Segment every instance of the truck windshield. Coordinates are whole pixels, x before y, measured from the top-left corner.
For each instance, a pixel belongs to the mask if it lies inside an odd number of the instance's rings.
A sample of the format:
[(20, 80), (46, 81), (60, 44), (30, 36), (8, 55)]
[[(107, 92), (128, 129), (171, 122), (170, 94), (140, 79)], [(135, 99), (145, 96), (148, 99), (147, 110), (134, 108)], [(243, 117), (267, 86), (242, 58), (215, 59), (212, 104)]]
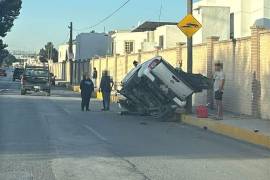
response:
[(39, 69), (26, 69), (25, 75), (28, 76), (33, 76), (44, 77), (48, 77), (49, 72), (47, 71), (49, 70)]

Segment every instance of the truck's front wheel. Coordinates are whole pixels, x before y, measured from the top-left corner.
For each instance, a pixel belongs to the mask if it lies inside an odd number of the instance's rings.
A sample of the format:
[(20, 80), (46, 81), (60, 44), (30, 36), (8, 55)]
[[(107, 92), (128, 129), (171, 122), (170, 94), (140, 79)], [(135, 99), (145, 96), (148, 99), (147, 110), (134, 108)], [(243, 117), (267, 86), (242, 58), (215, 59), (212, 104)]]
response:
[(47, 96), (50, 96), (51, 94), (51, 93), (49, 89), (46, 93)]

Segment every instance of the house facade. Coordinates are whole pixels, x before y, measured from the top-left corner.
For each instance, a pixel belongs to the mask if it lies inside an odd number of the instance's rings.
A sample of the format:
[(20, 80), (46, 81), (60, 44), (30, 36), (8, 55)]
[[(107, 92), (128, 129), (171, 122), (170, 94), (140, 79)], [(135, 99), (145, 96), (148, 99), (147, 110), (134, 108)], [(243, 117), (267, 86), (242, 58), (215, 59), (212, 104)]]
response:
[[(68, 43), (60, 45), (59, 44), (58, 51), (58, 62), (63, 62), (68, 60), (69, 59), (68, 57), (68, 53), (69, 47)], [(76, 54), (76, 45), (73, 45), (73, 52), (75, 56)]]
[(166, 22), (146, 22), (131, 31), (115, 31), (112, 35), (112, 50), (113, 54), (125, 54), (136, 53), (139, 51), (152, 51), (157, 48), (162, 49), (166, 49), (171, 48), (176, 46), (176, 43), (180, 41), (186, 37), (180, 31), (176, 25), (178, 23)]
[(142, 44), (147, 38), (147, 36), (148, 32), (140, 32), (122, 31), (116, 31), (112, 34), (111, 39), (112, 37), (112, 54), (123, 54), (127, 53), (128, 54), (135, 53), (142, 49)]
[[(194, 3), (193, 12), (194, 17), (204, 26), (193, 36), (193, 43), (196, 44), (205, 43), (210, 36), (217, 36), (221, 40), (227, 40), (229, 39), (246, 37), (251, 35), (251, 31), (250, 27), (256, 25), (261, 27), (270, 28), (270, 0), (201, 0)], [(175, 47), (177, 42), (186, 42), (186, 36), (180, 31), (176, 25), (178, 23), (164, 22), (146, 22), (131, 31), (116, 31), (112, 36), (112, 48), (113, 54), (137, 53), (139, 50), (144, 51), (151, 51), (157, 48), (164, 49)]]
[[(202, 30), (198, 32), (194, 38), (198, 43), (200, 40), (205, 41), (205, 37), (209, 35), (213, 36), (218, 35), (221, 39), (232, 38), (239, 38), (249, 36), (251, 35), (251, 31), (250, 27), (254, 25), (261, 26), (261, 27), (270, 28), (270, 1), (268, 0), (213, 0), (201, 0), (193, 4), (194, 8), (193, 12), (194, 16), (202, 22), (203, 26)], [(207, 32), (206, 30), (210, 30), (212, 32)]]

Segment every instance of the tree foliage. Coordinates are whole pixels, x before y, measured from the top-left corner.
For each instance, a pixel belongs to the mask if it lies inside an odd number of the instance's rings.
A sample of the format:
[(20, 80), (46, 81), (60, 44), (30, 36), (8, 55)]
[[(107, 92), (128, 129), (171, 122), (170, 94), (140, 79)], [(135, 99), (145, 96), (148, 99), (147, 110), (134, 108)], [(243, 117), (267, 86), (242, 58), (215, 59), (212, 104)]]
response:
[(1, 66), (5, 58), (9, 55), (9, 51), (5, 49), (1, 49), (3, 50), (0, 50), (0, 66)]
[(13, 64), (11, 63), (18, 62), (20, 61), (13, 55), (9, 53), (3, 60), (3, 63), (8, 66), (11, 66)]
[(47, 62), (48, 59), (52, 59), (54, 63), (55, 62), (58, 62), (58, 52), (56, 48), (54, 48), (54, 46), (52, 42), (48, 42), (45, 46), (44, 48), (40, 49), (39, 55), (41, 63), (42, 62)]
[(14, 21), (18, 16), (20, 14), (21, 4), (22, 6), (22, 1), (20, 0), (0, 0), (0, 10), (1, 8), (0, 15), (0, 36), (4, 38), (11, 29), (13, 25)]
[(14, 24), (14, 20), (17, 18), (20, 13), (22, 2), (21, 0), (0, 0), (0, 63), (1, 65), (3, 61), (9, 54), (7, 50), (4, 49), (8, 46), (5, 44), (4, 44), (2, 39), (1, 38), (4, 38), (11, 29)]

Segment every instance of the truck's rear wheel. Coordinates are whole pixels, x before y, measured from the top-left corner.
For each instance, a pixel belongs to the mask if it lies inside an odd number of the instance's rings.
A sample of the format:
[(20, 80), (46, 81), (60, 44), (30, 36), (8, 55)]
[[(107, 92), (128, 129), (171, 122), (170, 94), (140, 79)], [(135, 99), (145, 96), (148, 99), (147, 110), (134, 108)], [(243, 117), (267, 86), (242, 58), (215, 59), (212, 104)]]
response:
[(171, 121), (172, 116), (173, 117), (175, 110), (175, 109), (170, 107), (170, 105), (165, 105), (161, 107), (160, 107), (159, 111), (158, 111), (154, 114), (154, 118), (160, 121)]
[(21, 95), (26, 95), (26, 90), (21, 90)]
[(46, 92), (46, 96), (51, 96), (51, 94), (50, 90)]

